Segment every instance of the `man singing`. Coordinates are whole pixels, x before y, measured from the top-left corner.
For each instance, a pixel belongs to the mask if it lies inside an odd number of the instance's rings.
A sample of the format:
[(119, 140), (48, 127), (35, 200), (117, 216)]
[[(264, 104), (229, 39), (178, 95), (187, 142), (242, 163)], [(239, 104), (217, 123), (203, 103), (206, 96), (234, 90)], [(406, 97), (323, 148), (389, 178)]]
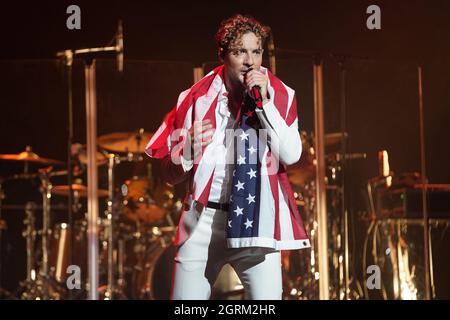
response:
[(177, 103), (147, 145), (146, 151), (149, 156), (162, 159), (162, 167), (167, 180), (173, 184), (187, 182), (187, 191), (175, 241), (177, 252), (174, 266), (171, 299), (210, 299), (212, 287), (222, 267), (228, 263), (234, 268), (244, 287), (248, 299), (282, 299), (282, 275), (280, 250), (290, 250), (306, 248), (310, 246), (287, 176), (285, 168), (301, 159), (302, 146), (299, 132), (295, 92), (262, 66), (263, 46), (270, 29), (251, 17), (236, 15), (222, 22), (216, 34), (219, 58), (223, 63), (190, 88), (180, 94)]

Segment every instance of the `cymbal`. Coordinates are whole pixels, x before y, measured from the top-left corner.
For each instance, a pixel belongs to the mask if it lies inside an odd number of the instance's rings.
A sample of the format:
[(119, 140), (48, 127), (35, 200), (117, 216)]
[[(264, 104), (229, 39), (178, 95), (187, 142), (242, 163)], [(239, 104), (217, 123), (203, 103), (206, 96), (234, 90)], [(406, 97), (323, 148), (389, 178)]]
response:
[[(96, 153), (96, 162), (97, 166), (105, 165), (108, 162), (108, 158), (102, 153), (98, 151)], [(78, 154), (78, 158), (81, 163), (87, 165), (88, 160), (87, 157), (87, 152), (84, 150)]]
[(42, 164), (64, 165), (66, 163), (61, 161), (42, 157), (39, 156), (35, 153), (31, 151), (31, 148), (27, 148), (27, 150), (22, 152), (18, 154), (0, 154), (0, 160), (13, 161), (30, 162)]
[(99, 137), (97, 141), (98, 145), (103, 148), (115, 152), (119, 152), (144, 153), (147, 144), (153, 134), (148, 132), (144, 133), (142, 129), (140, 132), (120, 132), (108, 134)]
[[(51, 190), (54, 195), (68, 196), (69, 194), (69, 186), (67, 185), (56, 185), (58, 186), (53, 186)], [(72, 189), (75, 195), (79, 197), (87, 197), (87, 187), (83, 185), (79, 184), (72, 184)], [(107, 197), (109, 194), (107, 190), (99, 189), (98, 190), (98, 196), (101, 197)]]

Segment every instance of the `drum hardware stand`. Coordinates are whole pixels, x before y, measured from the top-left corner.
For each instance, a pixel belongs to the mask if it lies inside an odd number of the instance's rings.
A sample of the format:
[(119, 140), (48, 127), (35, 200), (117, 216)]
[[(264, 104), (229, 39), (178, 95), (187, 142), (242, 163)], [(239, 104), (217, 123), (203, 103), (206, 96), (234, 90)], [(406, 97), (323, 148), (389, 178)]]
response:
[[(44, 244), (48, 242), (45, 235), (45, 226), (48, 226), (49, 222), (48, 217), (45, 217), (45, 210), (49, 211), (49, 205), (44, 202), (42, 207), (43, 213), (43, 229), (39, 231), (36, 231), (35, 226), (35, 210), (39, 207), (33, 202), (28, 202), (25, 207), (25, 211), (26, 217), (24, 221), (26, 228), (22, 234), (26, 239), (27, 267), (27, 275), (26, 280), (21, 282), (18, 289), (14, 290), (18, 292), (22, 291), (20, 298), (27, 300), (38, 300), (54, 298), (59, 298), (58, 291), (62, 291), (62, 288), (57, 288), (58, 284), (53, 282), (49, 275), (45, 272), (48, 267), (48, 248), (44, 248)], [(39, 272), (36, 272), (35, 251), (35, 240), (37, 234), (41, 235), (42, 255)], [(44, 190), (43, 197), (51, 193)], [(49, 290), (50, 286), (53, 289), (51, 295)], [(44, 186), (41, 188), (49, 190), (51, 189)], [(50, 231), (47, 227), (47, 238)], [(47, 198), (49, 202), (51, 198)]]
[(128, 152), (125, 156), (121, 156), (117, 155), (116, 158), (116, 164), (119, 164), (123, 162), (128, 162), (143, 161), (143, 159), (142, 154), (138, 153)]
[(120, 158), (113, 154), (108, 154), (108, 188), (109, 196), (107, 204), (107, 235), (108, 239), (107, 263), (108, 267), (107, 276), (107, 288), (105, 294), (105, 299), (112, 300), (116, 297), (125, 297), (123, 290), (123, 285), (124, 281), (123, 274), (123, 267), (121, 259), (123, 256), (123, 243), (122, 245), (118, 242), (117, 254), (116, 258), (118, 263), (118, 275), (117, 284), (114, 279), (115, 271), (114, 253), (115, 243), (114, 239), (115, 225), (117, 218), (116, 212), (114, 204), (115, 200), (114, 193), (114, 172), (115, 164), (120, 162)]
[(34, 267), (35, 263), (34, 258), (35, 251), (34, 246), (36, 236), (35, 223), (35, 214), (36, 204), (32, 202), (28, 202), (25, 207), (25, 212), (26, 216), (23, 222), (25, 226), (26, 224), (26, 229), (22, 232), (22, 236), (26, 238), (26, 270), (26, 280), (21, 282), (18, 289), (16, 289), (16, 292), (21, 289), (25, 289), (21, 295), (21, 299), (31, 300), (35, 298), (36, 288), (35, 279), (36, 281), (36, 273)]
[(50, 218), (51, 206), (50, 202), (52, 185), (50, 181), (50, 176), (62, 174), (63, 171), (59, 172), (51, 173), (51, 167), (39, 170), (39, 177), (41, 181), (41, 185), (40, 190), (42, 194), (42, 205), (43, 221), (42, 230), (37, 232), (41, 237), (41, 247), (42, 255), (38, 274), (33, 270), (34, 260), (34, 238), (36, 233), (34, 225), (34, 215), (35, 205), (27, 205), (26, 210), (27, 218), (25, 221), (27, 228), (24, 234), (27, 238), (27, 290), (22, 297), (26, 299), (30, 299), (44, 300), (54, 298), (59, 298), (58, 294), (54, 290), (50, 295), (50, 286), (55, 285), (49, 275), (49, 240), (51, 219)]
[(309, 184), (305, 186), (304, 192), (309, 193), (308, 197), (303, 197), (305, 201), (305, 210), (309, 219), (308, 225), (311, 229), (307, 231), (310, 237), (311, 251), (308, 266), (309, 269), (306, 277), (304, 277), (307, 282), (303, 287), (307, 290), (304, 294), (305, 299), (318, 299), (318, 283), (317, 279), (316, 274), (318, 274), (317, 259), (316, 259), (318, 255), (317, 250), (317, 232), (318, 230), (316, 202), (313, 197), (313, 194), (315, 194), (315, 186), (314, 182), (310, 182)]
[(22, 234), (26, 237), (27, 259), (27, 281), (30, 282), (36, 276), (32, 274), (35, 273), (34, 266), (34, 244), (36, 235), (35, 226), (34, 203), (30, 202), (26, 204), (26, 218), (23, 223), (27, 226), (26, 231)]
[[(4, 289), (2, 287), (2, 269), (3, 265), (2, 263), (3, 261), (1, 253), (3, 252), (3, 246), (2, 248), (3, 242), (2, 243), (3, 235), (3, 229), (1, 225), (0, 226), (0, 297), (9, 297), (10, 293)], [(2, 217), (2, 202), (4, 198), (4, 195), (2, 187), (3, 180), (4, 179), (0, 178), (0, 223), (2, 223), (3, 222)]]
[(319, 281), (318, 262), (317, 243), (318, 229), (316, 203), (314, 196), (315, 196), (315, 181), (310, 181), (301, 186), (296, 197), (300, 200), (304, 201), (303, 210), (305, 217), (305, 228), (309, 238), (311, 246), (309, 252), (305, 251), (304, 262), (304, 266), (300, 267), (301, 272), (291, 271), (292, 263), (289, 268), (284, 268), (284, 272), (287, 272), (286, 276), (283, 276), (283, 281), (286, 281), (286, 288), (283, 293), (288, 300), (317, 300), (319, 297)]
[(138, 131), (138, 132), (135, 137), (136, 138), (137, 146), (137, 150), (140, 150), (140, 145), (142, 140), (142, 136), (144, 133), (144, 129), (142, 128), (141, 127)]
[(167, 221), (169, 226), (174, 227), (175, 227), (175, 225), (172, 218), (170, 213), (172, 212), (168, 210), (167, 211), (166, 215), (166, 219)]
[[(21, 282), (19, 288), (25, 288), (25, 290), (20, 297), (23, 299), (32, 299), (34, 300), (49, 299), (49, 288), (48, 284), (49, 280), (48, 273), (48, 246), (49, 224), (51, 189), (51, 184), (49, 180), (48, 171), (42, 169), (39, 176), (41, 180), (41, 185), (40, 190), (42, 194), (42, 199), (43, 225), (42, 230), (38, 231), (35, 230), (35, 217), (34, 212), (36, 208), (35, 204), (31, 202), (27, 203), (25, 208), (26, 216), (24, 223), (27, 227), (23, 234), (26, 238), (27, 260), (27, 278), (25, 282)], [(34, 258), (35, 251), (34, 243), (36, 234), (41, 234), (41, 245), (42, 255), (39, 273), (34, 268), (35, 263)]]
[[(24, 163), (24, 174), (26, 174), (24, 175), (29, 174), (29, 163), (30, 162), (26, 161)], [(26, 152), (32, 152), (32, 150), (31, 146), (26, 146)]]
[(350, 282), (354, 281), (356, 286), (359, 287), (356, 283), (357, 279), (353, 274), (350, 278), (350, 265), (349, 242), (349, 214), (347, 206), (347, 195), (345, 187), (347, 180), (346, 168), (347, 166), (347, 160), (360, 157), (365, 158), (365, 154), (361, 155), (347, 155), (347, 140), (345, 135), (347, 127), (346, 123), (347, 119), (346, 78), (346, 72), (345, 61), (346, 57), (342, 56), (335, 56), (338, 62), (340, 77), (340, 82), (341, 130), (343, 138), (341, 142), (341, 155), (337, 159), (340, 163), (340, 170), (342, 173), (342, 179), (341, 184), (338, 189), (339, 195), (341, 199), (341, 216), (342, 222), (340, 230), (341, 238), (341, 244), (343, 241), (343, 261), (339, 260), (340, 264), (343, 268), (344, 274), (340, 276), (340, 285), (343, 281), (344, 287), (344, 291), (340, 291), (340, 296), (346, 300), (349, 300), (362, 294), (362, 293), (350, 288)]
[(123, 290), (126, 284), (124, 276), (124, 267), (123, 263), (125, 248), (125, 244), (124, 239), (118, 239), (118, 247), (117, 256), (118, 264), (117, 285), (119, 289), (119, 290), (122, 294), (124, 296)]
[[(25, 218), (23, 222), (26, 228), (21, 235), (26, 238), (27, 270), (27, 276), (25, 281), (20, 282), (19, 287), (9, 296), (13, 296), (17, 293), (22, 291), (21, 298), (26, 299), (43, 299), (48, 298), (47, 289), (47, 282), (51, 280), (48, 276), (48, 240), (50, 221), (50, 211), (51, 183), (48, 181), (50, 176), (64, 175), (68, 173), (64, 170), (51, 172), (52, 167), (39, 170), (39, 173), (28, 173), (28, 166), (25, 166), (24, 173), (14, 174), (5, 180), (28, 179), (41, 178), (41, 190), (43, 202), (42, 206), (38, 206), (33, 202), (29, 202), (24, 206), (12, 205), (2, 206), (3, 195), (2, 190), (2, 180), (0, 180), (0, 217), (2, 208), (7, 208), (13, 210), (25, 210)], [(35, 245), (36, 235), (42, 235), (42, 250), (41, 273), (36, 273), (35, 262)], [(35, 211), (38, 209), (43, 211), (43, 230), (36, 231), (35, 224)], [(31, 151), (31, 147), (27, 147), (27, 150)]]
[(42, 281), (42, 299), (49, 299), (49, 288), (48, 284), (49, 274), (48, 266), (49, 252), (49, 244), (48, 239), (50, 231), (50, 207), (51, 191), (52, 185), (49, 179), (49, 170), (42, 170), (40, 175), (41, 183), (41, 189), (43, 204), (43, 224), (41, 234), (41, 241), (42, 255), (41, 264), (39, 272), (40, 278)]
[(113, 293), (113, 275), (114, 271), (113, 258), (113, 233), (114, 229), (113, 224), (113, 216), (114, 186), (114, 167), (115, 155), (111, 153), (108, 157), (108, 186), (109, 198), (107, 204), (107, 210), (108, 246), (107, 262), (108, 268), (107, 276), (108, 278), (107, 290), (104, 296), (111, 300), (114, 298)]

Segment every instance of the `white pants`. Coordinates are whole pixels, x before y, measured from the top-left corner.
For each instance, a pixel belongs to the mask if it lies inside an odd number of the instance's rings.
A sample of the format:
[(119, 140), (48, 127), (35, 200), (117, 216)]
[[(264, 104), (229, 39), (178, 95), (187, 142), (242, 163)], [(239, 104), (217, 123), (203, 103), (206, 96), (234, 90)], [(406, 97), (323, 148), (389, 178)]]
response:
[(227, 221), (227, 212), (209, 208), (205, 208), (202, 213), (196, 226), (189, 238), (179, 247), (175, 260), (173, 274), (171, 298), (175, 300), (205, 300), (210, 298), (212, 287), (223, 266), (228, 263), (233, 267), (244, 287), (247, 299), (258, 300), (264, 299), (271, 300), (280, 300), (282, 296), (282, 283), (281, 260), (280, 252), (270, 248), (260, 248), (262, 247), (231, 249), (227, 248), (225, 234), (225, 228)]

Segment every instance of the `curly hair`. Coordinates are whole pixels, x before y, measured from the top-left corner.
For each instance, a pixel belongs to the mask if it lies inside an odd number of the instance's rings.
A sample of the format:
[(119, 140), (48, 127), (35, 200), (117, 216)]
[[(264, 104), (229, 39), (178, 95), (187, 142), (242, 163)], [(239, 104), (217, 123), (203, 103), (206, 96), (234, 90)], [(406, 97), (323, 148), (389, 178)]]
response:
[(253, 32), (261, 41), (261, 44), (264, 45), (265, 39), (269, 36), (270, 32), (270, 27), (266, 26), (262, 24), (251, 16), (244, 16), (240, 14), (237, 14), (227, 19), (222, 21), (218, 30), (215, 36), (215, 38), (218, 48), (222, 50), (222, 55), (224, 55), (231, 46), (235, 44), (241, 37), (243, 35), (249, 32)]

